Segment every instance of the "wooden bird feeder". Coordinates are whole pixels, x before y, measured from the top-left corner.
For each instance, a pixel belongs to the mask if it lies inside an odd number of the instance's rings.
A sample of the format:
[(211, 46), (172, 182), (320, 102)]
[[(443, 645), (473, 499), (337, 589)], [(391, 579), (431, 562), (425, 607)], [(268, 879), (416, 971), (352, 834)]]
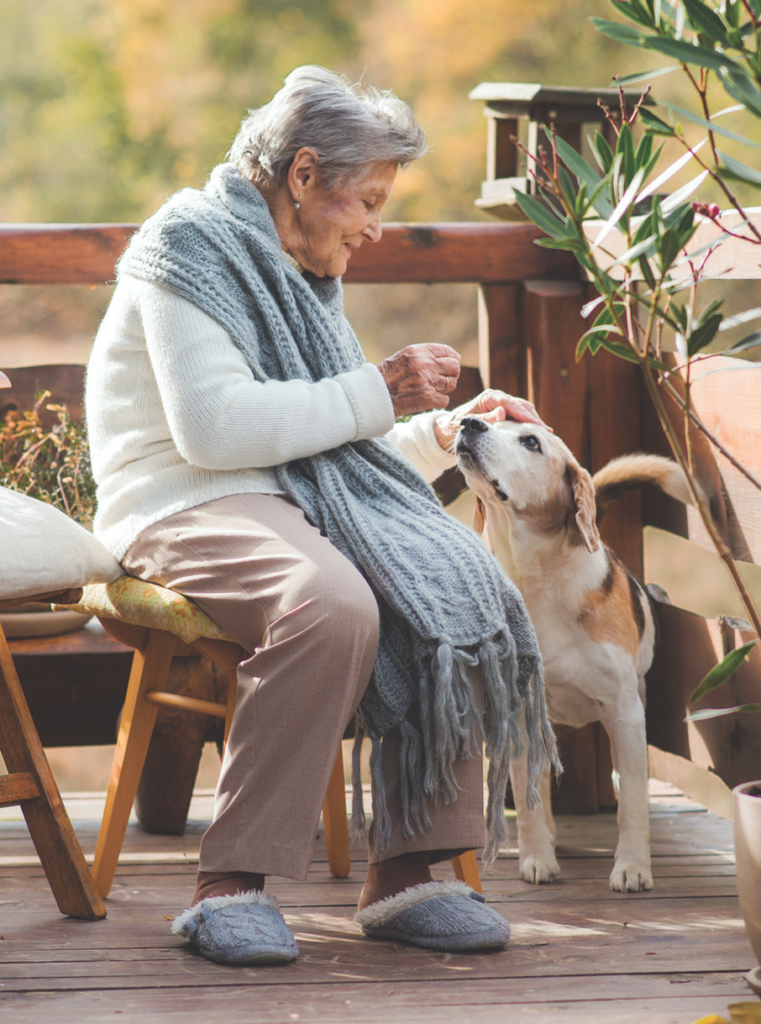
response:
[[(527, 83), (504, 83), (484, 82), (471, 91), (468, 98), (484, 102), (484, 114), (488, 122), (486, 179), (482, 184), (481, 197), (474, 202), (480, 209), (503, 220), (526, 220), (514, 198), (517, 191), (533, 194), (535, 183), (527, 173), (526, 158), (511, 139), (520, 138), (530, 155), (536, 155), (539, 147), (550, 150), (545, 129), (552, 127), (557, 135), (581, 153), (585, 127), (600, 129), (613, 144), (615, 133), (598, 101), (606, 105), (616, 120), (620, 121), (620, 92), (617, 88), (583, 89)], [(639, 90), (624, 90), (627, 109), (633, 109), (642, 94)]]

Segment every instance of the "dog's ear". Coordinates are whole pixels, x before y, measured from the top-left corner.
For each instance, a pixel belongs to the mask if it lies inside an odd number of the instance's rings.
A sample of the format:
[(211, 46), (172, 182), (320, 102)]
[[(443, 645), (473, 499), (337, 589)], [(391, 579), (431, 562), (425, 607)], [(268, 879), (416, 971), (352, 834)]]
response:
[(482, 534), (484, 530), (486, 518), (485, 513), (485, 506), (483, 501), (477, 496), (475, 496), (475, 500), (473, 524), (473, 528), (477, 533)]
[(591, 554), (600, 548), (600, 538), (596, 523), (596, 508), (594, 487), (590, 474), (574, 462), (568, 462), (566, 472), (571, 488), (573, 499), (574, 512), (569, 518), (569, 539), (573, 542), (584, 544)]

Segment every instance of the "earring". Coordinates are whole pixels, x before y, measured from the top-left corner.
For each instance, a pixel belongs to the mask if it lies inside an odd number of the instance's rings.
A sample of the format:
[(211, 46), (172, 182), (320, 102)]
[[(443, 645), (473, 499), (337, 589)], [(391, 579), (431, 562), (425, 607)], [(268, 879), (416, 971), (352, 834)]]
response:
[(300, 209), (301, 205), (300, 201), (298, 200), (294, 202), (294, 209), (298, 211)]

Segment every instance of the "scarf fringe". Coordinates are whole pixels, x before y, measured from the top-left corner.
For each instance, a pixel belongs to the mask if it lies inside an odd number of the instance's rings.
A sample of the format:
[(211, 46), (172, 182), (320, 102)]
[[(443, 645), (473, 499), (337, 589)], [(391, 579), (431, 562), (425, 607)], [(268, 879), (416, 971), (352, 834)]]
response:
[[(539, 657), (519, 656), (507, 627), (479, 647), (477, 654), (456, 648), (448, 641), (438, 645), (431, 659), (431, 677), (420, 680), (421, 731), (405, 719), (401, 724), (401, 763), (402, 833), (406, 838), (422, 834), (431, 826), (430, 809), (441, 799), (446, 805), (457, 799), (457, 786), (453, 770), (456, 759), (477, 755), (482, 740), (488, 757), (486, 825), (487, 839), (481, 862), (488, 871), (508, 838), (504, 802), (511, 760), (521, 757), (527, 745), (527, 805), (533, 809), (540, 800), (538, 784), (541, 773), (551, 767), (562, 773), (555, 739), (546, 711), (542, 665)], [(374, 738), (371, 762), (376, 851), (382, 854), (390, 848), (391, 826), (387, 808), (385, 784), (381, 770), (381, 742)], [(485, 704), (484, 725), (476, 701), (472, 675), (478, 671), (483, 683)], [(411, 783), (422, 776), (426, 782), (422, 791)], [(362, 788), (354, 775), (355, 801)]]
[(350, 836), (354, 839), (366, 839), (367, 832), (363, 793), (361, 779), (361, 758), (362, 744), (365, 734), (364, 728), (357, 722), (355, 737), (352, 752), (352, 811), (350, 823)]

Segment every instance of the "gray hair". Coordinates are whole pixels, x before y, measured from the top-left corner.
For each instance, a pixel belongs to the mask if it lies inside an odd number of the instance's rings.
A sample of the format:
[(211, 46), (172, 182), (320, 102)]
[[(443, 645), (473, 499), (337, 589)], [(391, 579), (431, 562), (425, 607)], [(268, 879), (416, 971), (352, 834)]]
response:
[(374, 162), (395, 162), (401, 167), (423, 156), (427, 148), (426, 137), (407, 104), (390, 92), (351, 84), (348, 79), (321, 67), (312, 65), (297, 68), (288, 75), (284, 85), (266, 105), (250, 112), (244, 120), (227, 156), (243, 176), (259, 184), (267, 182), (283, 185), (296, 152), (303, 147), (311, 147), (317, 152), (326, 187), (331, 188), (350, 178), (361, 178)]

